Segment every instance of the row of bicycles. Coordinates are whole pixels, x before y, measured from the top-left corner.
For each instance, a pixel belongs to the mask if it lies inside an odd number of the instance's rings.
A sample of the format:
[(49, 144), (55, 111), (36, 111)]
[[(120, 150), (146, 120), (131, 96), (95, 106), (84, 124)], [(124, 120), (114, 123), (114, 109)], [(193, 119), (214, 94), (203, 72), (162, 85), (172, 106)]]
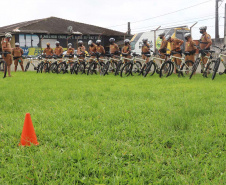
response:
[[(38, 73), (53, 73), (62, 74), (69, 73), (78, 75), (79, 74), (85, 74), (90, 75), (95, 74), (99, 74), (104, 76), (110, 73), (114, 73), (115, 76), (120, 75), (121, 77), (136, 76), (141, 76), (145, 77), (150, 76), (157, 74), (162, 78), (171, 76), (176, 68), (176, 73), (179, 77), (183, 77), (187, 76), (191, 79), (196, 72), (199, 65), (203, 66), (202, 76), (207, 78), (210, 74), (213, 80), (217, 74), (221, 75), (226, 74), (226, 63), (223, 59), (226, 55), (222, 53), (226, 50), (225, 47), (221, 48), (214, 46), (216, 48), (220, 50), (218, 57), (214, 60), (213, 54), (216, 52), (212, 50), (199, 50), (199, 55), (194, 62), (189, 60), (185, 61), (186, 55), (192, 54), (188, 52), (180, 53), (175, 51), (171, 51), (171, 53), (162, 55), (158, 53), (159, 54), (155, 54), (152, 50), (150, 54), (146, 54), (144, 55), (150, 59), (146, 64), (146, 60), (136, 53), (132, 53), (132, 55), (125, 54), (117, 55), (108, 54), (102, 55), (99, 53), (94, 53), (90, 55), (75, 55), (55, 56), (57, 55), (49, 56), (42, 55), (38, 56), (25, 56), (28, 60), (25, 70), (26, 72), (29, 68), (31, 64)], [(224, 67), (224, 71), (219, 71), (219, 69), (221, 62)], [(207, 58), (207, 62), (205, 65), (202, 60), (203, 57)], [(177, 65), (175, 61), (177, 59), (181, 60), (181, 64)], [(180, 54), (178, 58), (175, 54)]]

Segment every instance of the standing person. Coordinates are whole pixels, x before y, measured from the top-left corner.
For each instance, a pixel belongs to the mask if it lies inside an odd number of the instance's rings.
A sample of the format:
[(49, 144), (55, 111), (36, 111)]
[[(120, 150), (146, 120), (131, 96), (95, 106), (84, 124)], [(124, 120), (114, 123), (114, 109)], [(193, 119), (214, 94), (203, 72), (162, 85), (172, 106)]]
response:
[(94, 44), (92, 40), (89, 40), (88, 42), (89, 50), (88, 50), (90, 55), (91, 55), (89, 62), (92, 62), (93, 60), (96, 56), (91, 56), (94, 55), (95, 55), (96, 51), (96, 44)]
[(19, 47), (20, 46), (18, 42), (16, 43), (15, 44), (15, 48), (12, 50), (12, 54), (14, 58), (15, 72), (17, 71), (18, 61), (20, 65), (23, 72), (24, 72), (23, 61), (22, 56), (24, 52), (22, 51), (24, 50)]
[(119, 51), (119, 46), (115, 43), (115, 39), (114, 38), (110, 38), (109, 40), (110, 44), (110, 54), (117, 55), (117, 57), (120, 53), (119, 54), (120, 49)]
[(68, 43), (68, 47), (66, 55), (70, 55), (69, 59), (70, 57), (70, 59), (74, 58), (74, 48), (72, 48), (72, 43)]
[(44, 49), (43, 54), (47, 56), (52, 56), (54, 52), (53, 53), (53, 49), (50, 47), (50, 43), (45, 44), (48, 46)]
[[(210, 50), (210, 46), (212, 45), (212, 41), (210, 35), (206, 32), (207, 28), (207, 26), (203, 26), (198, 29), (200, 29), (200, 33), (202, 34), (200, 41), (200, 45), (199, 45), (201, 50)], [(205, 63), (206, 64), (208, 59), (203, 55), (202, 54), (202, 59), (203, 63), (201, 63), (201, 73), (203, 73), (204, 67)], [(210, 56), (210, 55), (209, 51), (206, 55), (206, 56)]]
[(146, 63), (149, 62), (149, 57), (145, 56), (145, 54), (150, 54), (150, 45), (148, 44), (148, 40), (149, 39), (145, 38), (141, 41), (143, 41), (143, 44), (141, 49), (142, 59), (147, 61), (145, 61)]
[[(161, 45), (159, 49), (159, 51), (160, 55), (164, 55), (159, 57), (161, 58), (164, 59), (166, 58), (165, 55), (167, 51), (168, 42), (165, 38), (165, 33), (164, 32), (160, 34), (159, 35), (160, 39), (162, 40)], [(159, 62), (162, 63), (162, 61)]]
[(186, 33), (184, 36), (186, 41), (185, 46), (185, 52), (189, 52), (189, 55), (186, 55), (185, 60), (186, 61), (191, 60), (189, 61), (195, 62), (195, 54), (197, 47), (195, 46), (195, 42), (192, 40), (191, 33)]
[(10, 42), (12, 37), (13, 36), (9, 33), (6, 33), (5, 36), (5, 38), (1, 41), (2, 49), (3, 52), (5, 52), (7, 53), (3, 54), (3, 59), (5, 60), (7, 68), (8, 73), (8, 77), (11, 77), (11, 72), (12, 56), (11, 54), (12, 50)]
[[(101, 44), (101, 40), (97, 40), (96, 43), (97, 47), (96, 45), (96, 52), (100, 53), (103, 57), (105, 53), (105, 50), (103, 46)], [(102, 56), (101, 58), (103, 58)]]
[[(61, 60), (63, 56), (63, 48), (64, 47), (60, 46), (60, 42), (58, 41), (55, 42), (56, 46), (56, 49), (55, 47), (54, 54), (56, 54)], [(62, 60), (59, 61), (62, 62)]]
[[(178, 57), (182, 57), (182, 53), (181, 46), (184, 42), (184, 41), (177, 38), (170, 38), (172, 37), (168, 35), (167, 34), (166, 39), (170, 44), (171, 48), (171, 51), (173, 51), (177, 52), (177, 54), (173, 54), (173, 56)], [(179, 59), (174, 59), (176, 65), (181, 65), (181, 60)], [(176, 73), (176, 68), (174, 68), (174, 73)]]
[[(130, 59), (131, 58), (131, 54), (130, 56), (131, 52), (130, 40), (129, 39), (125, 39), (124, 42), (124, 47), (122, 49), (122, 54), (126, 54), (127, 55), (123, 57)], [(128, 60), (125, 60), (126, 63)]]
[(84, 59), (85, 57), (86, 48), (85, 47), (83, 44), (83, 41), (81, 40), (79, 40), (78, 43), (77, 55), (79, 55), (79, 59)]

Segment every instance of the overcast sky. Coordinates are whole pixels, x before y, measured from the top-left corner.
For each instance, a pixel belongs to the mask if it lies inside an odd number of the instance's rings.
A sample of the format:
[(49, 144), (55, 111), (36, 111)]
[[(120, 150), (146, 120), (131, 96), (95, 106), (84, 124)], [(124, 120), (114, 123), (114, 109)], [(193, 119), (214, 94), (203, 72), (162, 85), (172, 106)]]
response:
[[(84, 23), (95, 25), (120, 31), (125, 32), (127, 31), (127, 22), (131, 22), (132, 34), (154, 29), (161, 25), (163, 28), (182, 25), (187, 25), (189, 27), (197, 21), (198, 23), (193, 29), (193, 38), (198, 40), (200, 36), (198, 28), (203, 25), (208, 26), (208, 32), (213, 39), (215, 36), (215, 31), (214, 27), (215, 23), (215, 0), (139, 0), (115, 0), (113, 1), (101, 0), (36, 0), (1, 0), (0, 22), (0, 26), (9, 25), (15, 23), (54, 16)], [(223, 37), (224, 33), (224, 15), (225, 1), (220, 5), (219, 12), (220, 37)], [(154, 17), (179, 10), (184, 9), (183, 11), (179, 11), (175, 13), (155, 18)], [(186, 8), (194, 5), (198, 5), (191, 8)], [(147, 19), (149, 20), (142, 21), (142, 20)], [(115, 26), (120, 25), (122, 26)]]

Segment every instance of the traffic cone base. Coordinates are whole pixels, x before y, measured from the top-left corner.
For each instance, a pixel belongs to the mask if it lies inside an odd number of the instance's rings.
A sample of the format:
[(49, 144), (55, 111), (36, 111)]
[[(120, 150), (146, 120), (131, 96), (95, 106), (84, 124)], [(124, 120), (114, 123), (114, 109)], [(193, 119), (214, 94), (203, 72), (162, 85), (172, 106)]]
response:
[(24, 124), (21, 136), (21, 140), (19, 144), (19, 146), (30, 146), (32, 144), (36, 145), (40, 144), (38, 143), (34, 128), (32, 122), (31, 118), (30, 113), (26, 113)]

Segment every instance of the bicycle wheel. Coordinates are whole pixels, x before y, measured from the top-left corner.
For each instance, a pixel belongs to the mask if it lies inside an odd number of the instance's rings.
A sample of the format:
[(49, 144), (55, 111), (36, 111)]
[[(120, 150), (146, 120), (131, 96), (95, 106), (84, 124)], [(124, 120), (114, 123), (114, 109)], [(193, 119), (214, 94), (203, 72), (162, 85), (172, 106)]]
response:
[(132, 70), (133, 66), (132, 63), (128, 62), (130, 63), (126, 63), (123, 67), (120, 74), (121, 77), (129, 77), (127, 76), (132, 75)]
[(7, 73), (7, 66), (5, 61), (0, 61), (0, 71), (4, 72), (3, 73), (3, 78), (5, 78)]
[(121, 70), (123, 66), (123, 64), (121, 60), (117, 65), (115, 72), (114, 76), (115, 74), (115, 76), (119, 75)]
[(71, 74), (76, 74), (77, 76), (78, 72), (78, 64), (79, 63), (75, 62), (72, 67), (71, 72)]
[(165, 62), (164, 62), (160, 69), (160, 77), (167, 77), (171, 75), (172, 74), (171, 71), (172, 73), (173, 63), (171, 61), (167, 61)]
[(43, 68), (43, 72), (47, 73), (48, 71), (49, 73), (49, 63), (44, 63)]
[(146, 77), (149, 73), (151, 77), (152, 76), (153, 76), (156, 70), (156, 64), (152, 61), (151, 60), (149, 64), (148, 64), (146, 69), (144, 73), (144, 77)]
[(91, 74), (92, 75), (95, 69), (95, 63), (93, 61), (89, 66), (87, 71), (87, 75)]
[(220, 58), (217, 58), (217, 59), (215, 63), (212, 76), (212, 80), (214, 80), (217, 72), (219, 68), (220, 64), (220, 60), (221, 62)]
[(56, 73), (57, 65), (57, 63), (55, 62), (51, 64), (49, 68), (49, 73), (51, 70), (52, 73)]
[(135, 61), (132, 67), (132, 75), (136, 75), (137, 76), (141, 74), (142, 66), (141, 62), (137, 61)]
[(30, 65), (30, 62), (28, 62), (25, 67), (25, 71), (26, 73)]
[(99, 71), (100, 75), (103, 75), (104, 74), (104, 70), (105, 64), (104, 62), (99, 62)]
[(202, 76), (206, 78), (208, 78), (208, 74), (212, 73), (210, 71), (213, 69), (211, 68), (213, 63), (216, 63), (216, 61), (211, 61), (213, 62), (208, 62), (207, 66), (206, 67), (203, 72), (203, 75)]
[(78, 66), (78, 70), (77, 68), (78, 73), (85, 74), (86, 74), (85, 70), (85, 66), (86, 67), (84, 62), (80, 63)]
[(189, 60), (185, 62), (181, 67), (180, 71), (182, 76), (190, 76), (190, 74), (191, 74), (194, 63), (193, 61)]
[(104, 75), (108, 74), (109, 66), (110, 66), (110, 62), (109, 61), (104, 65), (103, 70), (103, 75), (106, 76)]
[(190, 77), (189, 78), (190, 80), (196, 71), (201, 60), (200, 58), (199, 59), (198, 57), (193, 65)]
[(42, 61), (39, 65), (38, 63), (37, 69), (37, 73), (41, 73), (40, 72), (42, 73), (43, 63)]
[(57, 67), (57, 74), (61, 74), (59, 73), (63, 72), (63, 74), (66, 68), (66, 63), (64, 62), (62, 62), (58, 64)]

